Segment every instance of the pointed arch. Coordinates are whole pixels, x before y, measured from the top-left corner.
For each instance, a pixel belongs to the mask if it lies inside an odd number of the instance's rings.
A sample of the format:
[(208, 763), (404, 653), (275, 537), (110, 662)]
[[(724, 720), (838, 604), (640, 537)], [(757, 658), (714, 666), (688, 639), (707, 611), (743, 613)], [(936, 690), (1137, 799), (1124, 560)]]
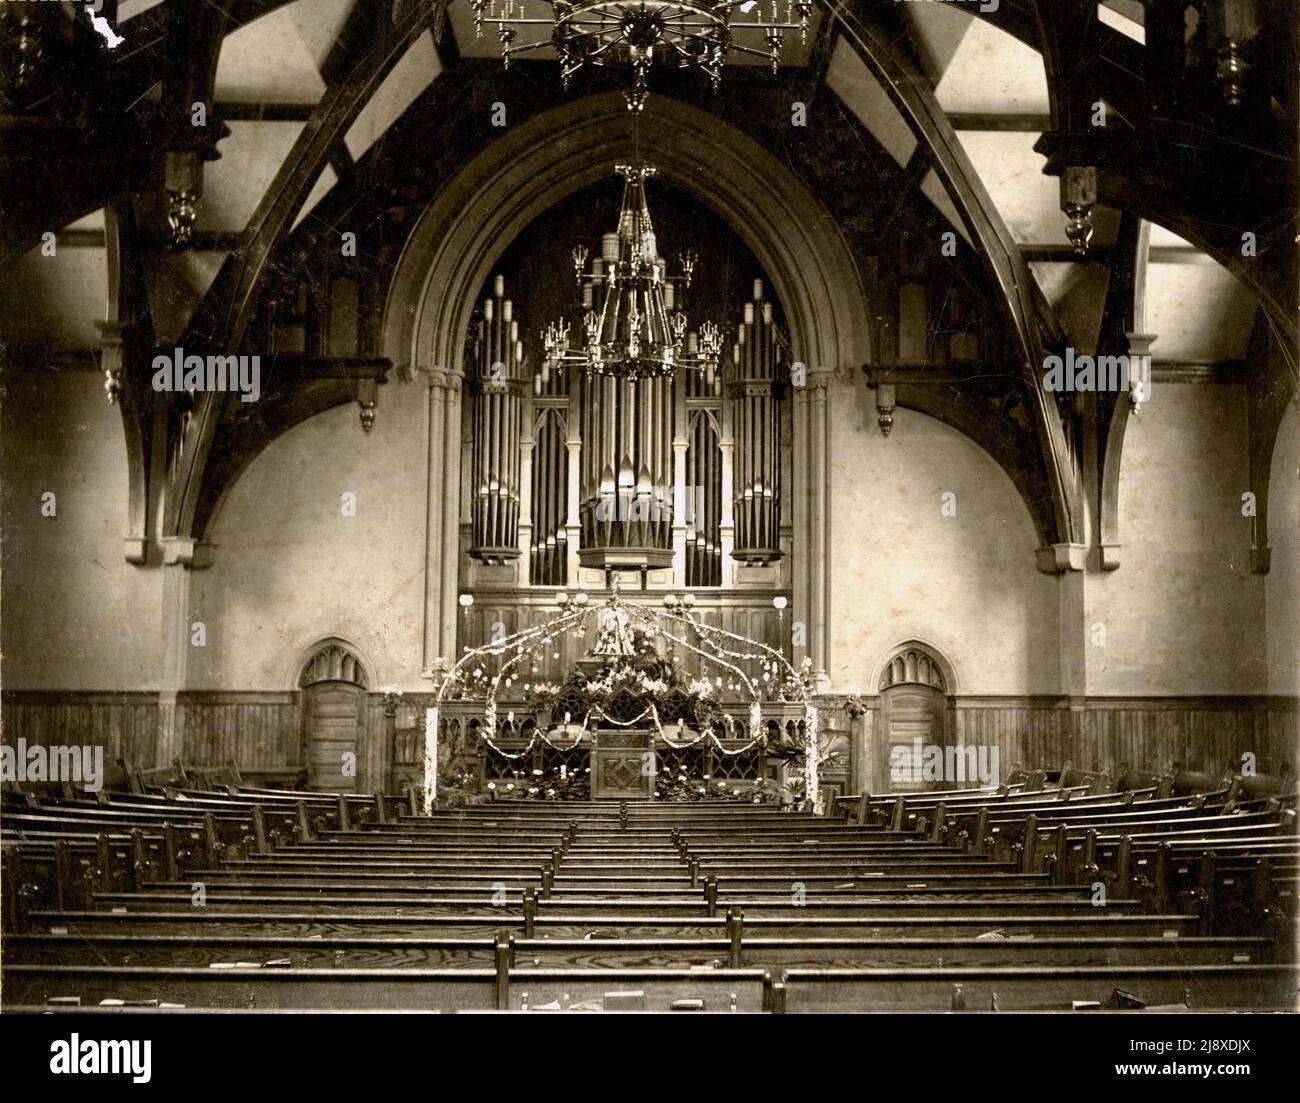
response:
[(955, 695), (958, 684), (956, 670), (950, 659), (938, 647), (919, 639), (907, 639), (886, 650), (883, 659), (874, 670), (871, 683), (879, 693), (896, 685), (913, 684), (929, 686), (938, 690), (946, 696)]
[(329, 636), (318, 640), (299, 653), (294, 665), (293, 686), (297, 689), (304, 689), (314, 684), (325, 681), (337, 681), (346, 682), (368, 691), (374, 684), (373, 673), (368, 663), (362, 656), (361, 649), (349, 641), (337, 636)]

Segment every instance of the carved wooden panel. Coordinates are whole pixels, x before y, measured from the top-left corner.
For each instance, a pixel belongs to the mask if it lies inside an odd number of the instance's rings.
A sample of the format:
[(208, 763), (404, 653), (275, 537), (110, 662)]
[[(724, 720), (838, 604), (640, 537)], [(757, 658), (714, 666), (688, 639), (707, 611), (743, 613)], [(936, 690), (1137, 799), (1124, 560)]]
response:
[(593, 753), (593, 775), (592, 796), (597, 799), (650, 799), (652, 792), (653, 774), (643, 772), (644, 752), (634, 750), (600, 749)]
[(305, 666), (298, 683), (302, 688), (321, 681), (341, 681), (351, 683), (362, 688), (368, 688), (368, 679), (363, 666), (356, 656), (341, 644), (329, 643), (315, 653)]

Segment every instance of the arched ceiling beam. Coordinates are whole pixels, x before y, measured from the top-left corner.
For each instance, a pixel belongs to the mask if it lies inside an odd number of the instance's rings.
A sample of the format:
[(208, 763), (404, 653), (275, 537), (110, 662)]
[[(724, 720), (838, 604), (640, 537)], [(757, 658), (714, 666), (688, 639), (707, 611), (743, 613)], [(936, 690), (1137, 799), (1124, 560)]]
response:
[[(187, 349), (225, 355), (237, 353), (252, 316), (256, 293), (273, 253), (283, 241), (337, 142), (345, 135), (375, 91), (429, 23), (432, 9), (412, 6), (358, 61), (342, 82), (327, 89), (242, 234), (239, 247), (224, 262), (209, 291), (191, 319), (180, 342)], [(202, 491), (203, 474), (215, 434), (229, 396), (200, 391), (170, 478), (164, 520), (164, 537), (192, 543), (195, 516)], [(438, 16), (445, 9), (445, 2), (438, 5)]]
[[(999, 302), (1017, 346), (1021, 375), (1051, 494), (1053, 512), (1052, 545), (1082, 546), (1084, 530), (1080, 493), (1061, 415), (1054, 397), (1045, 390), (1042, 366), (1046, 349), (1065, 345), (1063, 332), (1024, 259), (964, 151), (946, 115), (913, 60), (895, 47), (890, 37), (861, 13), (862, 3), (832, 8), (846, 42), (854, 48), (913, 130), (966, 224), (999, 295)], [(1057, 557), (1074, 563), (1077, 558), (1073, 553)]]
[[(1142, 340), (1145, 324), (1145, 285), (1149, 254), (1150, 224), (1131, 212), (1123, 212), (1117, 232), (1099, 335), (1099, 355), (1146, 355), (1148, 342)], [(1119, 487), (1124, 436), (1133, 407), (1127, 392), (1103, 392), (1096, 394), (1097, 471), (1096, 476), (1097, 539), (1102, 569), (1113, 570), (1120, 565)]]
[(101, 365), (121, 415), (125, 437), (128, 483), (128, 522), (124, 548), (127, 560), (138, 565), (146, 562), (150, 536), (151, 472), (157, 469), (154, 440), (156, 397), (149, 380), (149, 355), (156, 341), (140, 257), (141, 244), (132, 201), (123, 197), (105, 207), (105, 259), (109, 286), (105, 320), (100, 323)]

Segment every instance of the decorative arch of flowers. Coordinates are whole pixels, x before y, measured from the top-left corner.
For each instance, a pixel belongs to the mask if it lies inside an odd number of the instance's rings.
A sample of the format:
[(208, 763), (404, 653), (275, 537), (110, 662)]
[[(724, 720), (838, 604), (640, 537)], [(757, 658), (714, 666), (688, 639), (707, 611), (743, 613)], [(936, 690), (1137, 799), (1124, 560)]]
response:
[[(519, 676), (513, 672), (525, 658), (536, 658), (553, 648), (558, 638), (583, 626), (589, 619), (614, 616), (619, 624), (638, 624), (650, 638), (659, 637), (701, 658), (704, 664), (727, 672), (735, 686), (749, 696), (749, 743), (727, 751), (712, 730), (703, 730), (696, 738), (676, 743), (667, 738), (653, 700), (636, 716), (622, 721), (600, 712), (602, 721), (627, 728), (648, 721), (656, 734), (676, 750), (696, 746), (709, 741), (723, 754), (740, 755), (765, 742), (762, 693), (765, 686), (782, 700), (804, 706), (804, 724), (801, 747), (806, 799), (815, 802), (818, 795), (818, 713), (812, 697), (807, 659), (800, 672), (780, 652), (770, 646), (704, 622), (694, 615), (691, 598), (665, 597), (663, 607), (626, 602), (616, 591), (603, 603), (592, 604), (585, 593), (559, 594), (560, 612), (545, 622), (477, 647), (466, 647), (454, 665), (440, 659), (433, 670), (437, 685), (435, 700), (426, 717), (426, 734), (423, 758), (423, 812), (432, 812), (437, 786), (436, 743), (440, 711), (448, 692), (456, 691), (461, 698), (484, 700), (483, 723), (479, 736), (488, 747), (509, 761), (524, 757), (540, 742), (565, 751), (577, 747), (586, 734), (589, 712), (570, 743), (555, 742), (542, 730), (535, 731), (527, 746), (511, 755), (492, 740), (497, 728), (497, 695), (503, 684), (509, 686)], [(741, 664), (757, 664), (763, 673), (752, 679)], [(496, 673), (488, 675), (485, 660), (496, 659)], [(735, 726), (725, 712), (722, 718), (729, 732)], [(647, 679), (640, 688), (653, 693), (654, 685)]]

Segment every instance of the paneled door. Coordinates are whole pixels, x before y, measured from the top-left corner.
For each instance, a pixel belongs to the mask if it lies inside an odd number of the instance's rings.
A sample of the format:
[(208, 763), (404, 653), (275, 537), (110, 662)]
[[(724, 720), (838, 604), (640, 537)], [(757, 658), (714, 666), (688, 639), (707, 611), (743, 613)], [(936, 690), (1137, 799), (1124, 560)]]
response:
[(314, 790), (349, 791), (357, 789), (358, 758), (364, 732), (366, 692), (355, 684), (339, 681), (324, 681), (310, 685), (304, 691), (304, 755), (308, 770), (308, 788)]
[(881, 695), (881, 729), (883, 733), (883, 754), (878, 755), (874, 791), (911, 792), (944, 787), (942, 783), (927, 779), (923, 771), (926, 746), (943, 745), (945, 698), (941, 691), (930, 686), (907, 684), (887, 688)]

